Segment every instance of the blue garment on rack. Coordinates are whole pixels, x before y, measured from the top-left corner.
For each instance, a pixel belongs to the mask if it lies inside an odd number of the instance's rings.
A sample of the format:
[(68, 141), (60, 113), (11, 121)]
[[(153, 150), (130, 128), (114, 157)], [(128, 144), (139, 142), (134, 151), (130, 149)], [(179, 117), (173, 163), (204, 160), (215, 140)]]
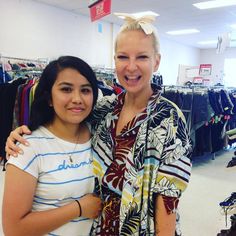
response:
[(5, 71), (4, 73), (3, 70), (3, 69), (1, 65), (0, 66), (0, 84), (3, 83), (10, 82), (8, 81), (12, 80), (11, 76)]

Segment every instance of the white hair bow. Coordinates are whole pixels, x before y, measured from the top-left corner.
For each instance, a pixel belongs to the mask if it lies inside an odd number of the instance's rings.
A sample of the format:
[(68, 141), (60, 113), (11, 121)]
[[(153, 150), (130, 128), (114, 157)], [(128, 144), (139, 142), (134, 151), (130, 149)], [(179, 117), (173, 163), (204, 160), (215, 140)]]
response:
[(152, 34), (155, 28), (153, 28), (155, 27), (151, 24), (155, 21), (156, 15), (147, 15), (141, 16), (141, 17), (134, 14), (122, 13), (114, 13), (114, 15), (115, 15), (123, 19), (124, 19), (125, 23), (123, 27), (130, 24), (134, 22), (136, 22), (140, 25), (143, 30), (147, 35)]

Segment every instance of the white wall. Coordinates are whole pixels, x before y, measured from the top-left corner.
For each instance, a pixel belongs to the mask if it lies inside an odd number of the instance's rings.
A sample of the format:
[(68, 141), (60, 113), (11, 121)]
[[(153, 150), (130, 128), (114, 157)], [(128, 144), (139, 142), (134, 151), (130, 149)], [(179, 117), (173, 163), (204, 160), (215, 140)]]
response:
[(103, 22), (102, 25), (102, 33), (98, 32), (98, 22), (92, 23), (89, 18), (81, 15), (76, 15), (72, 13), (39, 3), (28, 0), (0, 0), (0, 27), (1, 31), (0, 36), (0, 53), (4, 56), (10, 56), (33, 59), (38, 58), (53, 58), (67, 54), (78, 56), (82, 58), (93, 65), (98, 64), (102, 64), (107, 67), (111, 67), (111, 57), (110, 50), (107, 51), (110, 40), (110, 24)]
[[(120, 27), (103, 21), (91, 22), (89, 17), (74, 14), (70, 12), (29, 0), (0, 0), (0, 54), (3, 56), (8, 56), (33, 59), (42, 58), (47, 58), (52, 59), (62, 55), (73, 55), (78, 56), (85, 60), (92, 65), (99, 65), (109, 68), (114, 67), (113, 58), (113, 42)], [(164, 84), (175, 84), (177, 77), (179, 64), (192, 65), (199, 65), (199, 50), (173, 42), (161, 37), (161, 53), (162, 57), (159, 71), (163, 76), (164, 80)], [(102, 34), (98, 29), (100, 23), (102, 27)]]
[(161, 45), (161, 62), (159, 70), (160, 72), (163, 76), (164, 84), (167, 85), (171, 85), (176, 84), (178, 73), (179, 65), (198, 66), (199, 64), (200, 54), (200, 50), (196, 48), (185, 46), (175, 42), (168, 40), (164, 38), (160, 37)]
[(216, 49), (201, 50), (200, 57), (200, 63), (203, 64), (212, 64), (212, 76), (213, 82), (211, 83), (215, 84), (221, 82), (222, 84), (222, 77), (224, 73), (224, 60), (227, 58), (236, 58), (236, 48), (228, 48), (221, 54), (216, 54)]

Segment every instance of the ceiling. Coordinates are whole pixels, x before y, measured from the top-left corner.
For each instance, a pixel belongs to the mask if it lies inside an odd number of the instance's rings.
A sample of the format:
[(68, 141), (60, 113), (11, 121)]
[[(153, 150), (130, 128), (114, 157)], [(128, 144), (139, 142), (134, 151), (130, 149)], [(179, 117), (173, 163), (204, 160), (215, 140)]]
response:
[[(231, 32), (232, 37), (230, 47), (236, 47), (236, 28), (233, 32), (230, 24), (236, 24), (236, 6), (232, 6), (205, 10), (196, 9), (192, 4), (193, 4), (204, 0), (112, 0), (112, 12), (120, 12), (131, 13), (143, 11), (153, 11), (159, 14), (155, 24), (161, 36), (180, 43), (191, 46), (203, 49), (204, 48), (216, 48), (216, 43), (211, 45), (201, 45), (197, 43), (200, 41), (213, 40), (217, 40), (219, 36), (227, 32)], [(76, 14), (80, 14), (89, 16), (88, 0), (33, 0), (35, 1), (50, 5), (59, 8), (70, 11)], [(178, 30), (188, 28), (194, 28), (199, 29), (200, 33), (185, 35), (173, 36), (166, 34), (167, 31)], [(111, 14), (102, 18), (102, 20), (118, 24), (122, 24), (122, 20), (119, 19)]]

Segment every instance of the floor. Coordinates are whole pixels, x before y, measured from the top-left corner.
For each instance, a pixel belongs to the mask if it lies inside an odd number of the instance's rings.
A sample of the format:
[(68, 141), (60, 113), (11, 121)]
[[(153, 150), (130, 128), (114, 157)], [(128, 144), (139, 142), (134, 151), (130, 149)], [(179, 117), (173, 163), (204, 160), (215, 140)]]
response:
[[(193, 169), (190, 183), (187, 189), (184, 193), (181, 199), (180, 204), (181, 223), (182, 227), (183, 236), (215, 236), (219, 233), (221, 229), (227, 229), (230, 225), (230, 221), (228, 218), (228, 225), (226, 228), (225, 216), (220, 213), (219, 203), (229, 196), (231, 193), (236, 191), (235, 183), (236, 175), (236, 167), (226, 168), (227, 163), (231, 160), (234, 150), (227, 150), (219, 152), (215, 156), (213, 161), (212, 156), (198, 157), (193, 163)], [(0, 204), (2, 202), (2, 198), (4, 178), (4, 172), (1, 171), (2, 167), (0, 165)], [(0, 216), (0, 236), (3, 236), (1, 220), (1, 213)], [(0, 205), (0, 213), (2, 206)]]
[(212, 158), (214, 156), (200, 157), (193, 162), (193, 168), (190, 183), (187, 189), (183, 194), (180, 204), (180, 208), (182, 231), (184, 236), (215, 236), (219, 233), (221, 229), (226, 229), (230, 227), (230, 221), (229, 216), (227, 222), (229, 227), (226, 227), (225, 215), (221, 215), (221, 208), (219, 207), (219, 203), (231, 195), (231, 193), (236, 191), (236, 186), (235, 182), (236, 176), (236, 167), (226, 168), (227, 164), (231, 160), (235, 150), (230, 150), (226, 151), (222, 151), (216, 154), (213, 161)]

